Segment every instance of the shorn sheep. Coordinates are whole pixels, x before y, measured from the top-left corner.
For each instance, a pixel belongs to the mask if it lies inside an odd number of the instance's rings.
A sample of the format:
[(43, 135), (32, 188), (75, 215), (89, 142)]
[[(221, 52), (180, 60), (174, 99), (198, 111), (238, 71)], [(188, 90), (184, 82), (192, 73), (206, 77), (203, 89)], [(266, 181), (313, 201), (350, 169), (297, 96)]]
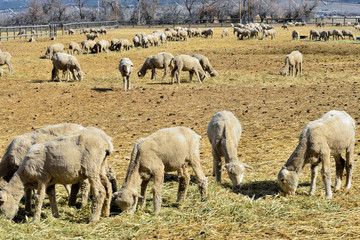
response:
[(211, 77), (214, 77), (218, 75), (218, 73), (213, 67), (210, 63), (209, 59), (205, 56), (201, 54), (196, 54), (192, 56), (199, 60), (200, 64), (202, 67), (204, 71), (209, 73)]
[[(300, 71), (300, 77), (302, 74), (302, 54), (298, 51), (294, 51), (287, 55), (285, 59), (285, 64), (284, 68), (280, 71), (280, 73), (282, 76), (286, 76), (288, 74), (293, 76), (297, 75), (298, 71)], [(295, 73), (294, 69), (295, 67), (296, 71)]]
[(61, 82), (61, 79), (59, 75), (59, 70), (63, 70), (63, 75), (65, 72), (67, 76), (66, 78), (68, 82), (70, 73), (71, 72), (74, 79), (80, 81), (82, 81), (85, 75), (85, 74), (81, 69), (80, 65), (75, 56), (70, 55), (65, 53), (57, 53), (51, 58), (53, 65), (52, 74), (51, 78), (53, 82), (57, 77)]
[[(127, 211), (134, 214), (138, 202), (138, 198), (140, 198), (139, 206), (143, 207), (146, 201), (145, 196), (147, 186), (152, 177), (154, 179), (153, 190), (153, 195), (154, 213), (156, 214), (160, 212), (162, 200), (162, 184), (164, 180), (164, 176), (165, 172), (177, 171), (179, 176), (179, 185), (177, 197), (177, 202), (181, 201), (185, 198), (190, 179), (190, 175), (185, 167), (190, 165), (194, 171), (197, 178), (198, 186), (202, 200), (205, 200), (207, 195), (207, 180), (201, 168), (200, 161), (199, 146), (201, 137), (189, 128), (181, 127), (174, 127), (160, 130), (145, 138), (141, 138), (136, 142), (132, 152), (130, 161), (125, 180), (119, 192), (114, 194), (115, 201), (122, 211)], [(141, 196), (137, 191), (141, 185)]]
[(119, 70), (123, 78), (124, 90), (125, 91), (130, 90), (130, 76), (132, 72), (133, 68), (133, 64), (129, 58), (122, 58), (120, 61), (119, 66)]
[(206, 78), (206, 75), (198, 59), (195, 58), (188, 55), (177, 55), (173, 60), (174, 67), (172, 71), (171, 72), (172, 79), (172, 83), (174, 83), (174, 78), (175, 76), (177, 80), (180, 85), (180, 72), (183, 71), (189, 71), (190, 75), (190, 80), (192, 83), (192, 78), (194, 73), (195, 73), (200, 83)]
[(73, 184), (83, 180), (88, 179), (90, 183), (94, 198), (90, 223), (94, 223), (98, 221), (101, 213), (104, 217), (108, 217), (110, 213), (111, 191), (111, 185), (105, 175), (106, 158), (113, 150), (112, 139), (99, 129), (90, 127), (85, 129), (65, 134), (45, 143), (41, 143), (31, 146), (26, 154), (22, 163), (10, 181), (0, 192), (0, 212), (4, 214), (7, 219), (13, 219), (19, 208), (18, 204), (24, 194), (25, 186), (32, 186), (38, 190), (35, 196), (35, 208), (33, 221), (37, 223), (40, 219), (41, 211), (46, 191), (49, 196), (52, 212), (55, 217), (59, 216), (55, 195), (55, 184)]
[[(334, 190), (337, 191), (341, 188), (342, 177), (344, 168), (346, 167), (346, 189), (349, 190), (351, 186), (351, 181), (353, 169), (353, 155), (355, 140), (355, 122), (345, 111), (339, 111), (333, 110), (323, 115), (320, 119), (311, 122), (306, 125), (300, 135), (298, 145), (278, 174), (278, 180), (284, 193), (292, 195), (295, 194), (298, 184), (300, 174), (307, 163), (311, 163), (311, 181), (309, 195), (314, 195), (316, 188), (316, 179), (318, 171), (318, 165), (322, 163), (322, 168), (321, 172), (325, 187), (325, 199), (332, 199), (331, 182), (330, 156), (333, 156), (336, 163), (336, 174)], [(346, 162), (340, 155), (346, 150)]]
[(12, 74), (12, 66), (11, 61), (12, 57), (10, 53), (6, 52), (1, 52), (1, 49), (0, 52), (0, 66), (7, 65), (9, 70), (9, 73)]
[[(207, 130), (207, 134), (210, 142), (212, 146), (213, 164), (213, 174), (215, 174), (217, 183), (221, 183), (221, 171), (226, 169), (231, 180), (233, 184), (234, 189), (239, 189), (241, 186), (242, 180), (245, 172), (245, 168), (251, 168), (246, 165), (239, 162), (237, 154), (237, 147), (241, 136), (242, 130), (239, 120), (235, 117), (233, 113), (226, 111), (222, 111), (215, 114), (211, 120), (208, 126)], [(221, 157), (224, 157), (226, 164), (222, 170), (222, 164)]]
[(143, 77), (145, 76), (148, 69), (151, 69), (152, 73), (151, 76), (151, 80), (155, 78), (156, 80), (156, 73), (155, 69), (165, 69), (164, 75), (163, 75), (162, 79), (164, 80), (166, 76), (169, 69), (171, 70), (173, 69), (172, 62), (172, 61), (174, 57), (171, 53), (166, 52), (162, 52), (157, 54), (148, 56), (145, 61), (142, 67), (138, 72), (138, 77)]

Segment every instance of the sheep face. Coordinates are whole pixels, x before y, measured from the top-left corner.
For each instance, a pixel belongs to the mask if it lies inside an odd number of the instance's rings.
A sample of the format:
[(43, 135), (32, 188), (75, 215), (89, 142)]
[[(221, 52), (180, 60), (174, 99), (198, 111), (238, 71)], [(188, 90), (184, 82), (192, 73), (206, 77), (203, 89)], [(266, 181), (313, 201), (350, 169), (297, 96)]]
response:
[(122, 189), (118, 192), (114, 193), (115, 201), (115, 202), (117, 205), (121, 210), (122, 211), (126, 211), (130, 213), (132, 213), (135, 211), (139, 196), (140, 197), (142, 196), (136, 192), (132, 190), (126, 189)]
[(211, 72), (210, 71), (210, 76), (213, 77), (217, 76), (218, 74), (218, 72), (214, 70)]
[(286, 76), (286, 72), (283, 70), (281, 70), (280, 73), (281, 76)]
[(223, 167), (223, 170), (227, 170), (229, 177), (231, 180), (233, 184), (233, 188), (236, 189), (240, 189), (245, 171), (245, 167), (239, 162), (235, 161), (227, 164)]
[(12, 196), (6, 192), (4, 191), (0, 191), (0, 213), (4, 215), (5, 215), (6, 218), (10, 220), (14, 218), (17, 213), (18, 209), (18, 203), (16, 203)]
[(80, 70), (77, 74), (77, 77), (79, 81), (82, 81), (85, 75), (85, 73), (81, 71)]
[(298, 184), (298, 179), (299, 181), (298, 174), (294, 171), (290, 171), (285, 168), (287, 167), (283, 167), (280, 171), (278, 175), (278, 179), (280, 186), (283, 191), (285, 195), (294, 195), (296, 191)]

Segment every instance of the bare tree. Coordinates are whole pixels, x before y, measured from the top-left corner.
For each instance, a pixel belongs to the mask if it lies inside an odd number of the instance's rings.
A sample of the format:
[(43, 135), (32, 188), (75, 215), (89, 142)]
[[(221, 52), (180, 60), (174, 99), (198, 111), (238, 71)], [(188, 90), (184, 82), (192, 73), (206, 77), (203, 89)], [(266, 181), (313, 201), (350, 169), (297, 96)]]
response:
[(46, 16), (48, 16), (49, 21), (54, 21), (61, 22), (65, 20), (66, 18), (66, 13), (67, 5), (62, 2), (64, 1), (60, 0), (46, 0), (46, 1), (43, 6), (43, 10)]
[(42, 10), (43, 5), (41, 1), (39, 0), (31, 0), (29, 3), (29, 7), (26, 13), (25, 12), (26, 19), (26, 23), (37, 24), (43, 23), (45, 21), (45, 17)]
[(86, 15), (84, 9), (85, 3), (86, 5), (87, 0), (72, 0), (72, 1), (78, 9), (79, 11), (79, 15), (81, 20), (85, 19)]
[(193, 15), (194, 5), (196, 2), (196, 0), (183, 0), (183, 3), (185, 7), (189, 14), (189, 18), (192, 19), (193, 19)]

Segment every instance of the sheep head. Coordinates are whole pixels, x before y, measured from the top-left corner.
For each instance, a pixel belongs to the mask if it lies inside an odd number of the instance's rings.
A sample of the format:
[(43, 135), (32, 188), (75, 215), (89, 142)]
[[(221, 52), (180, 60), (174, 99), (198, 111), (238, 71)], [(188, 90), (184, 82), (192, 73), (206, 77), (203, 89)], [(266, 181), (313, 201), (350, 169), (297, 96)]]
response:
[(292, 171), (288, 170), (285, 166), (283, 166), (278, 175), (278, 180), (281, 188), (285, 195), (294, 195), (296, 191), (298, 184), (299, 177), (296, 171)]
[(245, 171), (245, 167), (250, 168), (252, 168), (248, 166), (243, 164), (238, 161), (234, 161), (230, 163), (228, 163), (222, 168), (223, 172), (225, 170), (227, 170), (229, 177), (231, 180), (233, 184), (233, 188), (236, 189), (240, 189)]
[(210, 76), (213, 77), (217, 76), (218, 74), (219, 73), (215, 70), (214, 70), (210, 72)]
[(78, 71), (77, 76), (78, 80), (81, 81), (82, 81), (85, 75), (85, 73), (81, 71)]
[(136, 192), (136, 191), (124, 188), (123, 188), (119, 191), (113, 194), (114, 199), (115, 197), (115, 202), (117, 205), (121, 210), (122, 211), (126, 211), (130, 213), (134, 213), (135, 211), (138, 200), (138, 198), (142, 198), (142, 196)]
[(13, 219), (17, 213), (18, 209), (18, 202), (17, 204), (12, 196), (12, 195), (5, 191), (1, 190), (0, 193), (0, 213), (6, 217), (9, 220)]
[(281, 70), (280, 73), (280, 75), (285, 76), (286, 76), (286, 72), (283, 70)]

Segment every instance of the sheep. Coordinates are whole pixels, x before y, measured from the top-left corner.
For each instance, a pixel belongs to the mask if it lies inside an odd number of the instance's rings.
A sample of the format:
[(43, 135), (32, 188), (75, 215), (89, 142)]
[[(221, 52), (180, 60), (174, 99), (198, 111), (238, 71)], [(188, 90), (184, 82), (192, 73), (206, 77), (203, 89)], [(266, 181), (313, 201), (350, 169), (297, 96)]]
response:
[[(293, 76), (294, 77), (298, 72), (300, 68), (300, 77), (302, 74), (302, 54), (298, 51), (294, 51), (285, 57), (285, 65), (283, 69), (280, 72), (281, 75), (286, 76), (288, 72), (288, 74)], [(295, 73), (294, 68), (295, 66), (296, 71)]]
[(333, 40), (339, 40), (340, 36), (343, 41), (345, 39), (341, 31), (336, 29), (335, 28), (332, 32), (333, 38)]
[(319, 35), (320, 33), (319, 40), (323, 40), (322, 39), (325, 41), (329, 40), (329, 35), (328, 31), (321, 31), (320, 30)]
[(214, 69), (210, 63), (209, 59), (205, 56), (200, 54), (197, 54), (193, 55), (193, 57), (199, 60), (201, 66), (204, 71), (209, 73), (211, 77), (214, 77), (218, 75), (218, 72)]
[(133, 41), (134, 46), (137, 47), (141, 46), (140, 38), (138, 36), (134, 36)]
[(65, 53), (57, 53), (51, 58), (53, 65), (52, 74), (51, 78), (53, 82), (57, 77), (61, 82), (58, 71), (62, 70), (64, 74), (66, 71), (67, 75), (67, 81), (69, 81), (69, 77), (70, 73), (71, 72), (74, 79), (77, 80), (82, 81), (85, 75), (85, 73), (81, 71), (81, 69), (80, 65), (75, 56), (70, 55)]
[(212, 39), (213, 37), (213, 30), (211, 29), (205, 29), (207, 30), (203, 30), (201, 33), (201, 36), (203, 36), (207, 38), (210, 36)]
[(297, 30), (293, 30), (292, 35), (292, 40), (299, 40), (299, 32)]
[(269, 35), (271, 38), (271, 40), (275, 39), (276, 32), (275, 29), (264, 29), (263, 31), (263, 35), (261, 39), (262, 41), (264, 38), (268, 38)]
[(9, 74), (12, 74), (12, 68), (11, 59), (12, 57), (10, 53), (6, 52), (1, 52), (0, 50), (0, 66), (2, 66), (6, 64), (8, 66)]
[(97, 34), (87, 34), (87, 36), (86, 34), (87, 40), (96, 40), (94, 39), (100, 36), (96, 33)]
[(167, 42), (167, 38), (165, 33), (161, 33), (159, 37), (162, 44), (165, 44)]
[(26, 30), (24, 29), (23, 29), (19, 31), (18, 36), (20, 36), (26, 34)]
[(311, 28), (310, 33), (309, 39), (312, 40), (318, 40), (320, 36), (320, 33), (316, 30), (312, 29)]
[(178, 36), (179, 40), (183, 40), (186, 41), (188, 37), (187, 31), (183, 30), (182, 30), (178, 32)]
[(129, 49), (134, 47), (133, 43), (132, 45), (128, 39), (124, 39), (123, 42), (122, 46), (123, 50), (131, 50)]
[(82, 49), (81, 49), (79, 44), (76, 42), (71, 41), (69, 44), (68, 51), (69, 54), (74, 55), (75, 50), (79, 55), (82, 51)]
[[(245, 164), (239, 163), (237, 155), (237, 147), (241, 136), (242, 130), (241, 125), (237, 118), (234, 115), (234, 114), (228, 111), (222, 111), (215, 114), (211, 120), (208, 126), (207, 131), (208, 138), (212, 146), (213, 164), (213, 174), (215, 174), (217, 183), (221, 183), (221, 171), (226, 169), (231, 180), (233, 184), (234, 189), (239, 189), (241, 186), (242, 180), (245, 172), (245, 168), (251, 168)], [(225, 157), (226, 164), (223, 170), (221, 167), (222, 163), (221, 161), (221, 157)]]
[(129, 58), (122, 58), (120, 61), (119, 66), (119, 70), (123, 78), (124, 87), (124, 91), (130, 90), (130, 76), (132, 72), (133, 68), (133, 64)]
[(198, 28), (194, 30), (193, 36), (196, 37), (201, 37), (201, 33), (202, 33), (200, 28)]
[(286, 30), (284, 29), (289, 30), (288, 25), (286, 24), (284, 24), (280, 27), (283, 28), (284, 30)]
[[(39, 129), (31, 133), (27, 133), (16, 137), (7, 145), (5, 152), (0, 163), (0, 188), (3, 188), (10, 180), (18, 169), (22, 162), (28, 149), (33, 145), (37, 143), (42, 143), (50, 140), (58, 136), (67, 132), (79, 130), (83, 129), (83, 127), (77, 124), (65, 123), (61, 123), (63, 124), (52, 125)], [(25, 208), (28, 212), (30, 209), (30, 205), (31, 190), (26, 192), (26, 206)]]
[(256, 40), (257, 36), (258, 38), (259, 32), (258, 30), (254, 28), (255, 29), (251, 29), (250, 32), (250, 37), (251, 39), (255, 38)]
[(149, 46), (149, 42), (147, 37), (145, 36), (143, 36), (141, 40), (141, 44), (142, 48), (148, 48)]
[(101, 27), (98, 31), (101, 35), (102, 34), (106, 35), (107, 33), (107, 29), (105, 27)]
[(130, 43), (128, 39), (119, 39), (115, 44), (113, 48), (118, 51), (121, 50), (119, 51), (125, 50), (129, 50), (129, 47)]
[(95, 47), (96, 52), (101, 53), (99, 52), (103, 52), (107, 53), (108, 52), (109, 42), (105, 40), (101, 40), (96, 43), (94, 49)]
[(45, 53), (42, 57), (43, 58), (47, 58), (49, 55), (49, 59), (51, 59), (54, 54), (58, 52), (63, 52), (64, 50), (64, 45), (60, 43), (55, 43), (57, 44), (53, 44), (47, 47), (47, 49)]
[(35, 38), (34, 37), (30, 37), (28, 41), (29, 42), (36, 42)]
[(249, 39), (250, 39), (251, 33), (251, 31), (247, 29), (240, 29), (239, 31), (238, 29), (237, 35), (239, 40), (243, 40), (245, 36), (246, 37)]
[(174, 76), (176, 76), (176, 78), (179, 84), (181, 84), (180, 81), (180, 71), (189, 71), (190, 75), (190, 80), (192, 83), (192, 77), (194, 73), (195, 73), (200, 83), (206, 78), (206, 75), (203, 69), (200, 64), (199, 60), (195, 58), (188, 55), (179, 55), (174, 58), (172, 62), (173, 62), (174, 66), (171, 72), (172, 82), (173, 84), (174, 82)]
[[(337, 191), (341, 188), (341, 184), (344, 167), (346, 166), (346, 190), (350, 189), (354, 162), (353, 155), (355, 140), (355, 121), (344, 111), (340, 111), (332, 110), (325, 114), (320, 118), (307, 124), (304, 128), (300, 135), (298, 145), (278, 174), (278, 180), (282, 189), (285, 194), (293, 195), (296, 191), (300, 174), (307, 163), (311, 163), (311, 181), (309, 195), (314, 195), (316, 188), (316, 181), (318, 166), (319, 163), (323, 164), (321, 172), (325, 187), (325, 199), (332, 199), (331, 182), (330, 157), (333, 156), (336, 163), (336, 176), (334, 190)], [(346, 150), (346, 161), (342, 158), (341, 153)]]
[(38, 222), (40, 218), (45, 192), (49, 194), (50, 203), (54, 217), (58, 217), (59, 214), (55, 197), (55, 184), (72, 184), (87, 179), (89, 180), (94, 196), (90, 223), (94, 223), (98, 221), (101, 213), (104, 217), (108, 217), (110, 213), (111, 191), (111, 185), (104, 173), (107, 160), (106, 158), (113, 150), (112, 139), (99, 129), (90, 127), (77, 131), (68, 133), (55, 138), (50, 141), (33, 145), (27, 152), (19, 168), (6, 186), (0, 192), (0, 211), (5, 215), (7, 219), (13, 219), (17, 212), (19, 201), (24, 194), (26, 186), (36, 186), (37, 190), (35, 197), (35, 209), (33, 221)]
[(228, 29), (224, 29), (222, 32), (221, 37), (224, 38), (225, 37), (229, 37), (229, 30)]
[(347, 29), (343, 29), (342, 32), (342, 36), (343, 34), (344, 38), (347, 36), (349, 36), (349, 41), (352, 37), (352, 40), (355, 40), (354, 36), (352, 32), (353, 31), (351, 31)]
[(69, 29), (68, 32), (69, 35), (75, 35), (75, 31), (73, 29)]
[(155, 78), (156, 81), (156, 73), (155, 69), (165, 69), (164, 76), (163, 74), (162, 80), (164, 80), (168, 71), (168, 69), (173, 70), (172, 61), (175, 57), (170, 53), (166, 52), (162, 52), (157, 54), (148, 56), (145, 61), (142, 67), (138, 72), (138, 77), (143, 77), (145, 76), (148, 69), (152, 70), (151, 80)]
[[(147, 137), (139, 139), (135, 144), (132, 152), (130, 161), (125, 180), (121, 188), (117, 193), (113, 194), (116, 203), (122, 211), (126, 211), (130, 213), (134, 213), (136, 209), (139, 197), (140, 199), (139, 206), (143, 207), (146, 200), (145, 194), (147, 186), (151, 178), (154, 177), (153, 193), (154, 214), (160, 213), (162, 198), (162, 185), (165, 172), (178, 171), (179, 179), (179, 185), (177, 197), (177, 202), (181, 202), (185, 198), (190, 179), (190, 175), (185, 166), (190, 165), (196, 174), (199, 192), (203, 201), (207, 198), (207, 180), (201, 168), (200, 161), (199, 146), (201, 137), (189, 128), (183, 127), (176, 127), (174, 128), (161, 129)], [(136, 191), (141, 184), (141, 195)]]
[(85, 52), (85, 50), (88, 55), (90, 51), (91, 52), (92, 52), (96, 44), (96, 42), (92, 40), (86, 40), (81, 43), (82, 45), (82, 51)]

